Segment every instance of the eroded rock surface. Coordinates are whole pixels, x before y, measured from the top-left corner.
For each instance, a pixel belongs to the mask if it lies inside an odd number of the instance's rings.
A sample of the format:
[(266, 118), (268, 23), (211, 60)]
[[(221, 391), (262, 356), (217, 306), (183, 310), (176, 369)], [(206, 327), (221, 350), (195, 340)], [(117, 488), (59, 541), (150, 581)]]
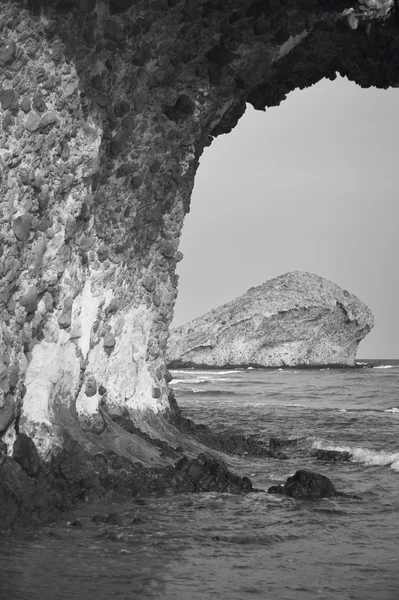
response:
[(182, 444), (191, 456), (199, 453), (171, 424), (165, 352), (177, 289), (176, 263), (183, 257), (177, 249), (200, 155), (215, 136), (231, 131), (249, 103), (258, 109), (279, 104), (293, 88), (311, 86), (323, 77), (335, 78), (337, 71), (364, 86), (386, 87), (399, 84), (398, 35), (396, 5), (392, 0), (338, 0), (270, 2), (247, 0), (2, 0), (0, 8), (0, 335), (0, 433), (7, 446), (6, 467), (23, 490), (27, 479), (35, 481), (11, 458), (13, 445), (19, 433), (31, 438), (41, 461), (50, 468), (71, 438), (86, 453), (108, 452), (148, 466), (174, 462), (161, 456), (163, 450), (115, 423), (115, 415), (131, 420), (144, 434), (172, 445)]
[(332, 365), (354, 365), (356, 353), (359, 343), (373, 327), (373, 316), (369, 309), (355, 297), (328, 280), (309, 273), (295, 272), (283, 275), (249, 290), (242, 296), (182, 326), (172, 330), (168, 345), (167, 358), (170, 368), (193, 367), (261, 366), (266, 367)]

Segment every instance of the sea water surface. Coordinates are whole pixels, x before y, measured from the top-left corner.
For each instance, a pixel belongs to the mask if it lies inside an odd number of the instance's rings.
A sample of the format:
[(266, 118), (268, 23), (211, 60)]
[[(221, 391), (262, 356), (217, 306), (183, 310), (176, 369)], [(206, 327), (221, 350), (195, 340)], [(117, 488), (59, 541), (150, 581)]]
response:
[[(5, 600), (129, 599), (202, 600), (240, 600), (248, 598), (278, 600), (399, 600), (399, 361), (373, 361), (374, 368), (352, 369), (174, 371), (173, 387), (184, 415), (219, 430), (232, 429), (264, 439), (272, 437), (297, 438), (299, 443), (288, 452), (288, 460), (260, 459), (244, 456), (229, 458), (229, 464), (237, 473), (250, 476), (255, 487), (266, 491), (240, 496), (214, 493), (190, 495), (107, 504), (89, 505), (63, 516), (57, 523), (22, 533), (15, 532), (0, 539), (0, 599)], [(311, 469), (328, 476), (338, 490), (358, 495), (359, 499), (341, 498), (317, 501), (301, 501), (268, 494), (267, 487), (283, 482), (299, 468)], [(328, 463), (317, 460), (311, 453), (318, 448), (348, 450), (353, 456), (349, 462)], [(91, 520), (93, 514), (119, 512), (124, 525), (94, 524)], [(81, 529), (68, 525), (79, 518)]]

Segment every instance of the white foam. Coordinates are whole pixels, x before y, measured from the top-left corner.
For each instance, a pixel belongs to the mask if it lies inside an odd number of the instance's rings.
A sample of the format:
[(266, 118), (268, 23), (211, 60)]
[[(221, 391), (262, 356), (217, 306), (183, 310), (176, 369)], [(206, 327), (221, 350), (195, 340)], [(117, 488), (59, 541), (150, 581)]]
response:
[(330, 445), (325, 443), (321, 440), (317, 440), (312, 443), (312, 448), (344, 452), (348, 452), (352, 455), (350, 461), (363, 464), (367, 466), (388, 466), (393, 470), (399, 472), (399, 452), (395, 452), (391, 453), (382, 451), (374, 451), (359, 447), (353, 449), (348, 446), (344, 446)]
[(172, 368), (171, 373), (193, 375), (195, 375), (212, 378), (216, 375), (223, 375), (243, 372), (239, 369), (235, 370), (219, 370), (221, 371), (205, 370), (190, 369), (180, 370), (173, 370)]
[(388, 369), (395, 368), (395, 365), (382, 365), (373, 367), (375, 369)]
[(384, 412), (397, 413), (399, 413), (399, 408), (395, 407), (392, 408), (384, 410)]
[(173, 379), (171, 383), (172, 387), (173, 386), (178, 383), (184, 383), (188, 385), (193, 384), (205, 383), (208, 380), (202, 379), (192, 379), (186, 378), (188, 379)]

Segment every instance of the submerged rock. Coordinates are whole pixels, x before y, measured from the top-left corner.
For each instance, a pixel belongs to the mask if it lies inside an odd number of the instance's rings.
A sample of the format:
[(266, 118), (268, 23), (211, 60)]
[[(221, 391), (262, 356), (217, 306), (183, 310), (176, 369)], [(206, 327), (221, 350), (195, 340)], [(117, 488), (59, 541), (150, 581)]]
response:
[(298, 470), (293, 476), (289, 477), (284, 485), (273, 486), (268, 489), (268, 493), (277, 494), (283, 494), (290, 497), (298, 499), (308, 499), (329, 498), (340, 494), (335, 489), (329, 478), (311, 471), (303, 470)]
[(248, 291), (242, 296), (172, 331), (168, 344), (167, 361), (170, 368), (185, 367), (204, 367), (219, 368), (231, 366), (261, 366), (265, 367), (342, 365), (354, 367), (356, 353), (359, 343), (373, 327), (373, 316), (368, 307), (355, 297), (328, 280), (313, 274), (304, 272), (294, 272), (280, 276)]
[(318, 449), (311, 455), (320, 460), (328, 461), (332, 462), (343, 461), (349, 461), (352, 455), (347, 451), (326, 450), (322, 449)]

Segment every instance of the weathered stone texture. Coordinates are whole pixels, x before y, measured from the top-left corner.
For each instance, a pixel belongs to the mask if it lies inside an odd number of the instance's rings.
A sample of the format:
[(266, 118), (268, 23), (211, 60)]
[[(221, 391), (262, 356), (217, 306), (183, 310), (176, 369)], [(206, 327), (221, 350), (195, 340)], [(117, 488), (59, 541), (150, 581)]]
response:
[[(119, 435), (103, 421), (110, 412), (129, 415), (144, 431), (160, 430), (165, 438), (174, 435), (163, 420), (155, 418), (169, 411), (167, 384), (163, 377), (165, 348), (178, 282), (175, 270), (180, 233), (200, 155), (215, 136), (231, 130), (245, 110), (246, 101), (260, 109), (280, 103), (292, 89), (308, 86), (338, 72), (366, 87), (398, 85), (399, 41), (394, 1), (313, 0), (309, 1), (205, 0), (2, 0), (0, 10), (0, 332), (0, 359), (8, 370), (2, 383), (6, 406), (12, 405), (19, 431), (33, 438), (41, 458), (49, 458), (64, 440), (60, 432), (66, 430), (83, 445), (94, 446)], [(105, 394), (85, 395), (87, 379), (93, 377)], [(27, 311), (20, 300), (34, 286), (38, 295)], [(7, 424), (4, 435), (9, 447), (16, 435), (14, 424)], [(115, 452), (124, 453), (129, 441), (112, 442)], [(113, 298), (118, 304), (115, 312), (104, 310)], [(143, 283), (155, 280), (155, 290), (149, 291)], [(74, 301), (68, 310), (64, 303), (68, 296)], [(154, 397), (153, 389), (160, 389), (160, 397)]]
[(259, 366), (264, 367), (342, 365), (354, 366), (356, 353), (359, 343), (373, 327), (373, 317), (371, 311), (357, 298), (328, 280), (313, 274), (302, 272), (296, 272), (283, 275), (249, 290), (241, 296), (184, 325), (172, 330), (168, 346), (167, 361), (170, 368), (195, 367)]

